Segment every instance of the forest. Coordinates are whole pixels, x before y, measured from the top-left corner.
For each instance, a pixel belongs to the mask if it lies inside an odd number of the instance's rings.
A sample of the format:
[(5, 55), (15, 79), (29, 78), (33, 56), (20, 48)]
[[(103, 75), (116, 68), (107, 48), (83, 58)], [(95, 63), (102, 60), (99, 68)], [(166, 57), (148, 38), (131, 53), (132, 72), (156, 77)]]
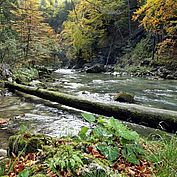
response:
[(0, 0), (0, 176), (5, 177), (120, 177), (128, 176), (145, 177), (175, 177), (177, 173), (177, 52), (177, 0)]
[(152, 66), (164, 66), (168, 69), (175, 69), (177, 64), (176, 38), (176, 13), (177, 5), (175, 0), (166, 1), (162, 0), (153, 1), (149, 0), (147, 2), (134, 0), (130, 2), (129, 0), (112, 0), (114, 1), (104, 0), (63, 1), (41, 0), (42, 1), (34, 0), (25, 1), (9, 0), (2, 0), (0, 3), (1, 7), (0, 40), (0, 61), (7, 63), (22, 63), (27, 64), (29, 60), (33, 60), (37, 63), (51, 63), (56, 62), (64, 66), (80, 68), (87, 63), (100, 63), (106, 65), (110, 64), (112, 65), (117, 64), (122, 67), (127, 66), (137, 66), (140, 62), (145, 65)]

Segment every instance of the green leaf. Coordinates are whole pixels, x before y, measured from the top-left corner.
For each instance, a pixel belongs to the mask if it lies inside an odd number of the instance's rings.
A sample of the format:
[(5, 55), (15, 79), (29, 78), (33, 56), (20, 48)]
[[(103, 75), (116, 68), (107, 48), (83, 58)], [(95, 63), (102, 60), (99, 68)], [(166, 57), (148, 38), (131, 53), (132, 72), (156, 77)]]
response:
[(91, 114), (85, 113), (80, 114), (82, 115), (84, 119), (91, 123), (91, 122), (95, 122), (96, 118)]
[(108, 120), (101, 116), (101, 118), (100, 116), (97, 120), (97, 124), (101, 124), (102, 125), (107, 124)]
[(66, 165), (66, 162), (63, 160), (61, 160), (60, 166), (61, 170), (65, 169)]
[(19, 173), (17, 177), (29, 177), (30, 171), (28, 169), (24, 169), (23, 171)]
[(72, 169), (74, 170), (75, 166), (76, 163), (74, 159), (71, 158), (70, 160), (71, 168)]
[(0, 163), (0, 176), (3, 176), (5, 173), (6, 168), (6, 164), (7, 163), (4, 162)]
[(82, 127), (82, 128), (78, 135), (79, 135), (80, 138), (85, 139), (86, 137), (86, 133), (87, 133), (89, 128), (87, 127)]
[(83, 163), (79, 156), (76, 154), (75, 154), (72, 156), (74, 160), (78, 163), (82, 164)]
[(130, 130), (128, 129), (130, 128), (126, 128), (128, 127), (124, 125), (120, 122), (112, 117), (111, 119), (110, 117), (109, 123), (109, 127), (114, 129), (116, 131), (116, 135), (121, 137), (125, 139), (130, 141), (132, 140), (137, 141), (139, 138), (139, 134), (137, 132)]
[(100, 126), (98, 127), (93, 129), (93, 132), (94, 136), (95, 136), (102, 139), (103, 138), (107, 137), (108, 138), (112, 137), (112, 134), (105, 128)]
[(66, 159), (65, 162), (67, 171), (68, 170), (70, 170), (71, 169), (70, 164), (70, 163), (69, 159)]
[(24, 134), (28, 129), (28, 127), (24, 125), (21, 125), (20, 127), (19, 134)]
[(134, 152), (133, 147), (130, 146), (132, 145), (128, 146), (127, 144), (127, 146), (123, 148), (122, 153), (123, 157), (128, 160), (128, 162), (139, 165), (139, 160), (137, 158), (135, 153)]
[(119, 125), (121, 125), (121, 123), (117, 120), (115, 118), (111, 117), (109, 121), (109, 125), (116, 130)]
[(135, 148), (134, 148), (136, 153), (142, 155), (146, 154), (145, 153), (145, 150), (143, 148), (140, 144), (135, 144)]
[(139, 136), (137, 132), (129, 130), (121, 130), (123, 131), (119, 131), (119, 135), (123, 138), (125, 138), (127, 140), (132, 141), (130, 140), (137, 141), (139, 138)]
[(115, 161), (118, 157), (119, 151), (118, 153), (118, 148), (116, 147), (110, 146), (99, 144), (95, 147), (107, 158), (107, 159), (111, 161)]

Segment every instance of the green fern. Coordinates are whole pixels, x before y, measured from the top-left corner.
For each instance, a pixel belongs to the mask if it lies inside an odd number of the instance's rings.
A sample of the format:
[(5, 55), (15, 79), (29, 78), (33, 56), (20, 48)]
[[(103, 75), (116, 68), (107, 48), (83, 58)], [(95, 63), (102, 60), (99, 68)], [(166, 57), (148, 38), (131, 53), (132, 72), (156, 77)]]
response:
[(83, 157), (82, 153), (79, 151), (74, 149), (74, 147), (70, 145), (61, 145), (56, 153), (53, 157), (49, 159), (47, 163), (51, 170), (55, 173), (57, 173), (59, 171), (70, 171), (75, 174), (76, 170), (83, 166), (83, 160), (82, 162)]

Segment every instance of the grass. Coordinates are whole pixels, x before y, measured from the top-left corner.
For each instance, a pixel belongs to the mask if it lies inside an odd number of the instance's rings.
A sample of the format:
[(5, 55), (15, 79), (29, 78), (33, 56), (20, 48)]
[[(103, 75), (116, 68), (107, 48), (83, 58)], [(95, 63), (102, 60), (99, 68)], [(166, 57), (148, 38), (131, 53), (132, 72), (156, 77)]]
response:
[(146, 142), (148, 143), (147, 152), (148, 150), (147, 156), (148, 160), (152, 161), (154, 170), (156, 176), (163, 177), (176, 177), (177, 175), (177, 135), (175, 135), (171, 138), (167, 137), (162, 137), (160, 140), (156, 141), (150, 141)]

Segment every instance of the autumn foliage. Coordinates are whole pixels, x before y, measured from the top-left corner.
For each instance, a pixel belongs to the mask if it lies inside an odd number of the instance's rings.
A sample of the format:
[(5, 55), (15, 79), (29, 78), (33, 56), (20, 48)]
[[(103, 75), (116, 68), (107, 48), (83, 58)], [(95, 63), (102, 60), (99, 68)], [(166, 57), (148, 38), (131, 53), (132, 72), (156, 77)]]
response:
[(140, 23), (143, 25), (146, 30), (161, 34), (165, 34), (172, 35), (176, 34), (177, 22), (177, 1), (175, 0), (147, 0), (146, 4), (140, 7), (134, 14), (133, 19), (135, 20), (139, 18), (140, 19)]
[(145, 29), (146, 30), (154, 34), (154, 36), (160, 36), (161, 40), (157, 42), (159, 42), (156, 46), (156, 54), (158, 63), (166, 66), (170, 68), (175, 68), (177, 65), (177, 57), (176, 59), (177, 53), (177, 1), (175, 0), (147, 0), (147, 2), (137, 10), (134, 14), (133, 19), (135, 20), (139, 19), (140, 23)]
[(39, 58), (47, 58), (49, 54), (49, 49), (53, 48), (52, 43), (54, 44), (56, 39), (55, 36), (53, 29), (46, 23), (42, 13), (40, 10), (40, 5), (38, 0), (24, 0), (19, 4), (19, 8), (13, 13), (16, 15), (17, 19), (13, 26), (16, 31), (18, 32), (21, 48), (23, 49), (22, 51), (24, 58), (34, 58), (32, 59)]

